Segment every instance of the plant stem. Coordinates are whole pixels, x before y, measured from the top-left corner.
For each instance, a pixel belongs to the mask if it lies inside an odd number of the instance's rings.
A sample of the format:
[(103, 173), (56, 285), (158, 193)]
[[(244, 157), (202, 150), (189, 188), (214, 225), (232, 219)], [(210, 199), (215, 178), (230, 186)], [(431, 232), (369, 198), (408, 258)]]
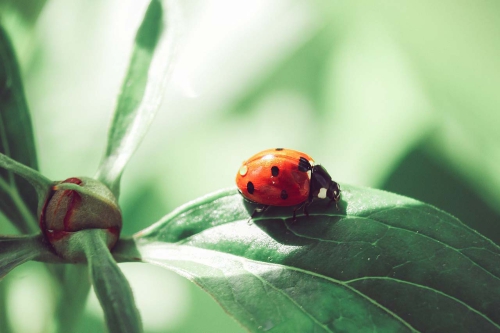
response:
[(86, 265), (65, 265), (63, 275), (64, 273), (63, 281), (64, 281), (62, 289), (59, 289), (60, 293), (60, 297), (57, 305), (56, 314), (56, 327), (55, 332), (64, 333), (73, 331), (77, 324), (85, 308), (87, 298), (90, 288), (90, 282), (86, 273), (87, 269)]

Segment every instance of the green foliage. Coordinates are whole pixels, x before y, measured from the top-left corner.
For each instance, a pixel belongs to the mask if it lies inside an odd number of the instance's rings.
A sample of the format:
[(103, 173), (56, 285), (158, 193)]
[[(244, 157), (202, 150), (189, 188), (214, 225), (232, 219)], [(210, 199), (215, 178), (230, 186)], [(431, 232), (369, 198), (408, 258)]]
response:
[(129, 159), (148, 130), (158, 108), (168, 77), (172, 54), (171, 43), (171, 34), (163, 33), (166, 18), (163, 17), (163, 6), (160, 0), (152, 0), (147, 10), (144, 18), (135, 38), (135, 45), (127, 72), (118, 101), (111, 127), (108, 134), (108, 143), (104, 158), (98, 171), (96, 178), (108, 186), (118, 198), (119, 192), (119, 184), (122, 172)]
[(30, 260), (39, 260), (49, 262), (60, 262), (60, 259), (51, 252), (47, 247), (41, 235), (36, 235), (34, 236), (0, 236), (0, 280), (10, 271), (19, 265)]
[(63, 333), (73, 330), (81, 320), (82, 313), (84, 312), (85, 304), (84, 300), (88, 298), (91, 283), (88, 274), (88, 267), (81, 265), (65, 265), (61, 272), (63, 283), (61, 283), (58, 289), (59, 297), (54, 313), (55, 319), (55, 332), (59, 332)]
[[(0, 166), (5, 169), (5, 170), (24, 178), (35, 190), (37, 195), (38, 206), (42, 203), (49, 190), (50, 186), (53, 183), (48, 179), (35, 170), (20, 163), (12, 159), (5, 155), (0, 153)], [(6, 197), (15, 198), (17, 194), (15, 185), (11, 185), (10, 190), (7, 184), (5, 188), (9, 190), (5, 195)], [(16, 202), (15, 204), (21, 206), (21, 203)]]
[(142, 332), (142, 325), (138, 311), (135, 304), (131, 289), (126, 279), (109, 252), (105, 241), (102, 237), (102, 231), (98, 230), (88, 230), (81, 232), (81, 245), (84, 249), (89, 262), (89, 270), (92, 284), (104, 311), (108, 328), (110, 332), (120, 332), (129, 333)]
[[(0, 278), (17, 266), (29, 260), (39, 260), (49, 262), (59, 262), (76, 260), (69, 253), (85, 254), (92, 283), (106, 315), (107, 326), (111, 332), (142, 332), (142, 324), (128, 282), (114, 261), (107, 246), (109, 233), (98, 229), (86, 229), (78, 224), (86, 220), (76, 213), (81, 208), (90, 221), (95, 224), (94, 215), (103, 217), (102, 212), (85, 210), (85, 197), (94, 198), (95, 184), (82, 191), (80, 187), (67, 189), (68, 184), (53, 186), (52, 182), (37, 172), (36, 158), (31, 124), (14, 52), (2, 28), (0, 35), (0, 55), (2, 62), (0, 74), (0, 106), (3, 114), (0, 120), (0, 141), (1, 145), (0, 166), (4, 169), (0, 185), (0, 194), (3, 198), (1, 208), (22, 233), (35, 232), (36, 220), (33, 215), (41, 212), (49, 218), (50, 213), (57, 213), (58, 234), (50, 244), (39, 235), (14, 237), (2, 236), (0, 240), (2, 245), (0, 255)], [(131, 155), (146, 132), (158, 107), (167, 77), (170, 62), (166, 58), (170, 52), (171, 34), (163, 33), (163, 10), (161, 1), (152, 0), (136, 37), (134, 51), (110, 131), (107, 151), (97, 176), (118, 196), (121, 173)], [(57, 309), (56, 330), (63, 333), (73, 328), (80, 314), (90, 285), (75, 275), (81, 273), (80, 267), (72, 267), (65, 270), (53, 270), (64, 282)], [(36, 190), (38, 205), (26, 208), (25, 204), (32, 201), (25, 192), (26, 181)], [(121, 227), (121, 214), (116, 206), (113, 211), (119, 215), (119, 226), (110, 231), (114, 237), (118, 237)], [(42, 227), (53, 227), (46, 221), (41, 219)], [(24, 164), (14, 161), (9, 155), (21, 160)], [(76, 218), (75, 225), (70, 225), (72, 217)], [(54, 195), (49, 195), (49, 189), (55, 190)], [(43, 231), (45, 236), (54, 230)], [(41, 211), (45, 206), (50, 212)], [(69, 226), (77, 229), (66, 230)], [(53, 254), (55, 248), (58, 256)], [(9, 329), (7, 324), (4, 329)]]
[(344, 185), (339, 209), (320, 203), (315, 204), (309, 217), (302, 216), (292, 222), (290, 208), (274, 208), (249, 223), (248, 219), (255, 206), (245, 202), (235, 190), (222, 191), (185, 205), (116, 249), (115, 254), (120, 260), (139, 260), (169, 268), (190, 279), (207, 291), (233, 316), (252, 332), (273, 329), (279, 332), (393, 331), (473, 331), (492, 332), (500, 329), (500, 315), (497, 310), (500, 306), (500, 248), (485, 237), (472, 230), (453, 217), (435, 208), (412, 199), (377, 190)]
[[(122, 206), (127, 230), (138, 230), (176, 205), (215, 188), (228, 186), (240, 160), (256, 150), (280, 145), (307, 151), (320, 160), (338, 181), (384, 187), (426, 201), (457, 215), (467, 226), (454, 217), (422, 202), (385, 192), (344, 185), (339, 209), (316, 202), (309, 217), (291, 221), (291, 208), (275, 208), (248, 223), (253, 207), (231, 188), (188, 203), (130, 239), (122, 238), (112, 254), (119, 261), (143, 261), (171, 269), (202, 287), (236, 320), (251, 331), (301, 332), (318, 331), (467, 331), (496, 332), (500, 330), (500, 264), (498, 211), (500, 194), (498, 135), (499, 73), (496, 4), (434, 3), (423, 1), (345, 4), (326, 1), (269, 3), (263, 8), (248, 1), (243, 9), (226, 5), (218, 7), (209, 2), (194, 6), (180, 2), (188, 30), (183, 39), (181, 62), (174, 86), (167, 88), (175, 42), (176, 1), (151, 0), (137, 32), (131, 52), (122, 52), (128, 63), (108, 135), (108, 141), (96, 176), (118, 197), (122, 172), (150, 126), (166, 90), (172, 92), (155, 135), (132, 173)], [(23, 69), (30, 103), (37, 108), (41, 149), (64, 152), (58, 159), (44, 153), (46, 172), (58, 173), (76, 160), (99, 154), (91, 131), (78, 121), (70, 125), (46, 110), (98, 119), (114, 88), (99, 84), (112, 75), (118, 53), (109, 52), (121, 41), (114, 33), (111, 41), (103, 38), (121, 14), (100, 3), (81, 11), (77, 2), (58, 11), (53, 4), (42, 16), (39, 35), (30, 35), (45, 2), (7, 1), (0, 2), (0, 210), (22, 236), (0, 236), (0, 278), (27, 260), (64, 263), (39, 235), (25, 235), (38, 231), (36, 212), (52, 183), (38, 172), (34, 136), (18, 63), (4, 29), (10, 32)], [(83, 311), (91, 279), (111, 331), (141, 332), (142, 326), (130, 287), (97, 232), (81, 231), (74, 244), (85, 251), (89, 265), (50, 265), (56, 294), (54, 331), (73, 332)], [(0, 332), (12, 331), (6, 317), (6, 283), (0, 284)], [(431, 158), (445, 174), (431, 174), (422, 162)], [(91, 149), (78, 149), (78, 132)], [(75, 185), (61, 185), (60, 190), (76, 190)], [(79, 20), (63, 20), (77, 13)], [(104, 58), (99, 65), (89, 59)]]
[[(13, 48), (2, 26), (0, 26), (0, 152), (23, 164), (18, 166), (22, 169), (24, 165), (36, 170), (38, 166), (30, 115), (26, 100), (18, 66)], [(33, 232), (37, 227), (33, 216), (36, 212), (37, 206), (37, 199), (33, 192), (32, 186), (22, 178), (16, 175), (16, 171), (0, 169), (0, 209), (14, 224), (21, 233)]]

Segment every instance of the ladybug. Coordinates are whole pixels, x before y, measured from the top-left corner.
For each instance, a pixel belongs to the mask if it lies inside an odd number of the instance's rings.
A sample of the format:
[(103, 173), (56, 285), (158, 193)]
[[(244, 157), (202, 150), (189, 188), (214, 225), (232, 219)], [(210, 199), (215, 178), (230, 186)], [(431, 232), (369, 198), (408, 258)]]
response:
[(327, 199), (337, 204), (340, 198), (340, 189), (339, 184), (332, 180), (325, 168), (315, 163), (309, 155), (295, 150), (280, 148), (263, 150), (249, 158), (240, 167), (236, 176), (236, 183), (239, 191), (246, 200), (263, 205), (255, 209), (251, 217), (266, 210), (271, 206), (296, 206), (293, 211), (293, 220), (296, 221), (296, 211), (303, 207), (304, 213), (308, 217), (308, 207), (314, 199)]

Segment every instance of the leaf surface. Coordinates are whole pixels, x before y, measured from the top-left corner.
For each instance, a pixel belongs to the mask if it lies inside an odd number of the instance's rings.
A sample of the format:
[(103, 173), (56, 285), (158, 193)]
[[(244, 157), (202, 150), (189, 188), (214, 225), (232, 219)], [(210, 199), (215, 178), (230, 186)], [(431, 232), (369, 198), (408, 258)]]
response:
[(0, 279), (1, 279), (14, 268), (30, 260), (38, 260), (46, 262), (60, 262), (60, 259), (51, 252), (44, 242), (42, 234), (37, 235), (9, 236), (0, 236)]
[(169, 268), (197, 283), (217, 300), (225, 310), (252, 332), (272, 330), (279, 332), (345, 332), (368, 331), (401, 332), (409, 331), (500, 332), (500, 250), (497, 245), (444, 212), (415, 200), (382, 191), (344, 185), (339, 209), (320, 202), (312, 204), (310, 217), (299, 216), (295, 223), (291, 218), (292, 208), (273, 208), (249, 224), (248, 219), (255, 206), (244, 201), (235, 190), (222, 191), (200, 199), (180, 208), (127, 241), (122, 241), (115, 250), (115, 257), (124, 261), (140, 260)]
[[(22, 82), (19, 67), (11, 44), (4, 29), (0, 25), (0, 152), (33, 169), (37, 170), (38, 166), (34, 139), (31, 120)], [(8, 170), (0, 170), (0, 209), (14, 224), (20, 232), (25, 233), (34, 232), (37, 228), (35, 216), (37, 208), (37, 198), (31, 185), (25, 180)]]
[(96, 178), (108, 186), (118, 198), (120, 177), (128, 161), (147, 131), (159, 107), (164, 90), (169, 77), (174, 35), (171, 27), (173, 20), (175, 5), (169, 7), (168, 15), (165, 15), (162, 1), (152, 0), (147, 10), (142, 23), (136, 35), (134, 48), (128, 70), (122, 88), (108, 135), (108, 143), (104, 158), (97, 172)]
[(131, 288), (127, 280), (111, 255), (104, 240), (100, 237), (103, 231), (96, 229), (79, 231), (81, 238), (81, 244), (88, 261), (89, 273), (95, 291), (104, 312), (107, 325), (110, 332), (137, 333), (142, 331), (142, 325), (138, 310), (136, 308)]

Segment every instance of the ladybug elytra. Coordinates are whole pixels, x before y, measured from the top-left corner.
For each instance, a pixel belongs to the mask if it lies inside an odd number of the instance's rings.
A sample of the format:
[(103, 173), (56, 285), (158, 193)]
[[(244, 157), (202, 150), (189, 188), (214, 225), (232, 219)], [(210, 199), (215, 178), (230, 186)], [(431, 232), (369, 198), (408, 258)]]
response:
[(316, 164), (310, 156), (301, 152), (289, 149), (276, 148), (262, 151), (251, 157), (242, 164), (236, 176), (236, 183), (240, 193), (249, 201), (263, 205), (263, 207), (255, 209), (252, 218), (256, 213), (263, 212), (271, 206), (296, 206), (293, 212), (293, 219), (296, 219), (296, 210), (303, 207), (304, 213), (308, 215), (308, 206), (315, 199), (328, 199), (336, 204), (340, 198), (340, 189), (339, 184), (332, 180), (325, 168)]

